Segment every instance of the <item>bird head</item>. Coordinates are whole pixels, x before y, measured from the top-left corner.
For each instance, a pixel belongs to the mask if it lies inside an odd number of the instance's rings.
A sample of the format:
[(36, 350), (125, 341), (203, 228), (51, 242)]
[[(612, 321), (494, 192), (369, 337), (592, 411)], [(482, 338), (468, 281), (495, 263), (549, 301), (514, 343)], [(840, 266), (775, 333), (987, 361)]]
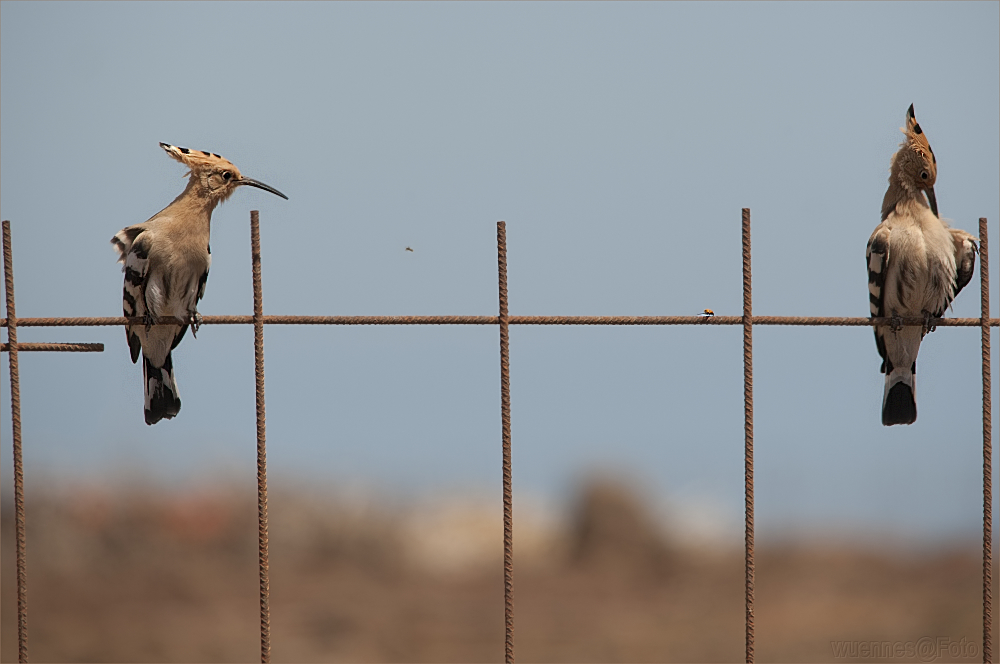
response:
[(915, 118), (913, 105), (911, 103), (906, 116), (906, 126), (900, 129), (906, 137), (893, 159), (892, 175), (904, 188), (916, 191), (922, 190), (926, 193), (931, 210), (938, 217), (938, 211), (934, 189), (936, 178), (936, 159), (925, 134)]
[(217, 154), (175, 146), (161, 142), (160, 146), (171, 157), (188, 167), (192, 185), (196, 186), (201, 193), (213, 201), (213, 205), (229, 198), (240, 185), (248, 185), (267, 191), (287, 200), (287, 196), (274, 188), (259, 181), (243, 176), (234, 164)]

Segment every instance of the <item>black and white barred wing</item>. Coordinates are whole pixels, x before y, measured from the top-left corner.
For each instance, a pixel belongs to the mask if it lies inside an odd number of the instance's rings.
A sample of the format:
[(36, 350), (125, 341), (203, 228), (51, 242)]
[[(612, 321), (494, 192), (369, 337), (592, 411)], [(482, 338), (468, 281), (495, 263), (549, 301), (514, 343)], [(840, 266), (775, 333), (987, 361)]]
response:
[[(875, 229), (868, 242), (866, 253), (866, 259), (868, 271), (868, 282), (870, 313), (871, 317), (885, 317), (884, 296), (886, 277), (889, 261), (889, 244), (890, 228), (883, 222)], [(886, 352), (885, 341), (882, 328), (875, 326), (874, 331), (877, 348), (880, 355), (883, 360), (881, 372), (886, 373)]]
[(956, 278), (956, 286), (952, 298), (956, 297), (961, 290), (970, 282), (975, 271), (976, 253), (978, 253), (977, 238), (965, 231), (960, 229), (949, 228), (955, 248)]
[[(145, 317), (147, 314), (144, 289), (148, 271), (148, 248), (142, 236), (145, 229), (141, 226), (134, 226), (123, 229), (111, 239), (111, 243), (119, 254), (118, 262), (123, 263), (124, 280), (123, 289), (123, 316), (128, 317)], [(142, 347), (142, 341), (133, 325), (126, 325), (126, 335), (132, 362), (136, 363)]]

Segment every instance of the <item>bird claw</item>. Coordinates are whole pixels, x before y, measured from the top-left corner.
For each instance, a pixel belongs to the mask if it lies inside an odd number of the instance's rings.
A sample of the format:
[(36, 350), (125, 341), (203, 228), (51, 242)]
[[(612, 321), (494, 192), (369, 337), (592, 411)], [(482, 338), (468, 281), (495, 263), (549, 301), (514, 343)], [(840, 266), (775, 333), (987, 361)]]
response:
[(147, 311), (143, 316), (143, 320), (145, 327), (146, 332), (149, 333), (151, 327), (157, 323), (156, 317)]
[(197, 332), (202, 324), (202, 317), (196, 310), (189, 318), (189, 323), (191, 327), (192, 335), (195, 339), (197, 335)]
[(889, 327), (891, 331), (896, 332), (900, 331), (904, 327), (902, 318), (898, 315), (892, 315), (889, 320)]
[(935, 317), (931, 314), (926, 312), (924, 314), (924, 334), (932, 332), (936, 330), (936, 326), (932, 325), (930, 321)]

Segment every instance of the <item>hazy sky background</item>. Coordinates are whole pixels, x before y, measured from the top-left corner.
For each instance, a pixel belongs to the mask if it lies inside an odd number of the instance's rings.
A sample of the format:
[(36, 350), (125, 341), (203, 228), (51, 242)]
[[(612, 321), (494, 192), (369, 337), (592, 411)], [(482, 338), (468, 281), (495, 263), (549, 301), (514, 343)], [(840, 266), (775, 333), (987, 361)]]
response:
[[(261, 210), (265, 314), (496, 314), (496, 220), (508, 222), (510, 313), (568, 315), (741, 314), (740, 207), (752, 208), (755, 314), (866, 316), (868, 312), (864, 249), (879, 216), (888, 168), (910, 102), (939, 159), (937, 194), (942, 215), (976, 234), (978, 216), (988, 216), (993, 247), (999, 247), (1000, 7), (999, 3), (471, 3), (1, 3), (0, 8), (0, 215), (12, 222), (19, 316), (120, 316), (122, 275), (108, 240), (118, 229), (148, 219), (182, 191), (184, 169), (156, 147), (159, 141), (221, 153), (246, 173), (285, 192), (289, 202), (248, 187), (214, 212), (212, 268), (202, 314), (252, 313), (248, 211)], [(882, 428), (879, 361), (870, 328), (756, 328), (754, 333), (757, 542), (784, 529), (857, 528), (928, 538), (975, 533), (981, 524), (981, 393), (979, 329), (940, 329), (921, 346), (916, 425)], [(600, 468), (633, 477), (652, 494), (699, 514), (714, 514), (743, 535), (742, 331), (737, 327), (541, 328), (511, 329), (514, 496), (559, 500), (580, 475)], [(304, 482), (416, 492), (478, 492), (500, 500), (499, 352), (497, 327), (268, 327), (266, 331), (268, 458), (272, 490)], [(139, 474), (173, 485), (224, 478), (254, 483), (255, 437), (252, 327), (206, 326), (174, 352), (183, 408), (178, 418), (149, 428), (143, 423), (141, 366), (132, 365), (121, 328), (22, 329), (19, 340), (104, 342), (104, 354), (21, 354), (23, 432), (28, 492), (62, 481), (118, 481)], [(9, 381), (4, 357), (0, 435), (3, 491), (11, 492)], [(954, 305), (954, 316), (979, 316), (978, 275)], [(999, 252), (994, 249), (993, 293), (998, 293)]]

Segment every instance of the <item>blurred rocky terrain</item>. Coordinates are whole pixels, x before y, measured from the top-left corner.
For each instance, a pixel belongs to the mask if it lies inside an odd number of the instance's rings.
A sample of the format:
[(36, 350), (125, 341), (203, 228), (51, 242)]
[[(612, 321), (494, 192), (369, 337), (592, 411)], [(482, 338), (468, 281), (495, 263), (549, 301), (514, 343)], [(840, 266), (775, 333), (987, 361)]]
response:
[[(33, 661), (118, 662), (257, 661), (259, 656), (256, 497), (254, 486), (169, 492), (138, 484), (112, 490), (81, 486), (42, 491), (35, 483), (28, 496), (29, 653)], [(304, 488), (294, 492), (273, 491), (270, 497), (270, 603), (273, 661), (438, 662), (502, 662), (504, 635), (501, 504), (496, 500), (467, 497), (404, 501), (358, 493), (336, 495)], [(687, 541), (664, 524), (647, 500), (623, 483), (592, 481), (581, 485), (570, 509), (558, 516), (519, 502), (515, 506), (515, 631), (518, 662), (738, 662), (744, 657), (744, 564), (741, 538), (722, 543)], [(758, 542), (756, 572), (756, 654), (758, 662), (902, 661), (908, 658), (872, 657), (863, 643), (907, 644), (930, 638), (955, 648), (936, 657), (939, 661), (980, 661), (981, 567), (979, 544), (973, 540), (927, 550), (812, 541)], [(3, 504), (0, 606), (0, 660), (17, 660), (16, 590), (12, 507)], [(850, 642), (862, 644), (862, 650), (833, 652)]]

